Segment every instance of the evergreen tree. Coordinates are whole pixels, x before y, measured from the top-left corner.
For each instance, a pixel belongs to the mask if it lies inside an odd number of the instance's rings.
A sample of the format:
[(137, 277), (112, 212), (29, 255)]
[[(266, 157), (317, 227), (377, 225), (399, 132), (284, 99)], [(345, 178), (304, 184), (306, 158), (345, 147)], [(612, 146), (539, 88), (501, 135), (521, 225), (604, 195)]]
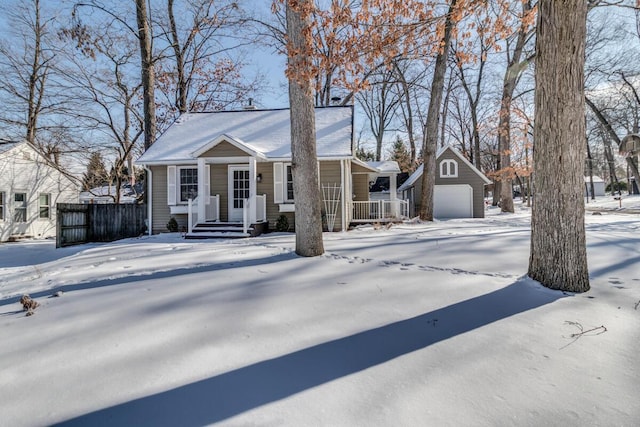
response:
[(97, 152), (92, 153), (87, 166), (87, 170), (83, 177), (83, 190), (88, 191), (94, 188), (102, 186), (106, 184), (108, 180), (108, 175), (101, 154)]
[(410, 173), (414, 170), (411, 160), (411, 155), (407, 148), (407, 147), (400, 137), (397, 137), (396, 141), (394, 142), (391, 154), (390, 160), (396, 161), (400, 168), (401, 172), (405, 172)]

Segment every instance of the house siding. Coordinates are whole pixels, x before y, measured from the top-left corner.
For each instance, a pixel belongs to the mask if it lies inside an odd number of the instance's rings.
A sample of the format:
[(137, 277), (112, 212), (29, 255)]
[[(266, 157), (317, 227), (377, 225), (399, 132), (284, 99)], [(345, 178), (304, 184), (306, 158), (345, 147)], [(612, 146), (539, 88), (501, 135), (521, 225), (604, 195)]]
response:
[[(73, 180), (50, 164), (35, 150), (26, 143), (22, 143), (0, 154), (0, 190), (3, 194), (3, 218), (0, 218), (0, 241), (6, 241), (12, 236), (52, 237), (56, 236), (56, 203), (77, 203), (79, 195), (79, 182)], [(17, 223), (13, 221), (14, 209), (14, 197), (16, 193), (26, 193), (26, 222)], [(40, 209), (39, 200), (40, 194), (49, 194), (49, 218), (39, 218)]]
[[(436, 185), (443, 185), (466, 184), (470, 185), (473, 190), (473, 218), (484, 218), (484, 212), (485, 208), (484, 199), (484, 187), (485, 181), (463, 162), (448, 148), (441, 155), (437, 160)], [(458, 176), (454, 178), (441, 177), (439, 172), (440, 164), (443, 160), (448, 160), (448, 159), (456, 161), (458, 168)]]
[(228, 221), (228, 165), (224, 164), (210, 164), (210, 195), (219, 195), (220, 208), (220, 220), (224, 222)]
[(225, 141), (223, 141), (207, 151), (198, 157), (246, 157), (248, 154), (244, 151)]
[(180, 228), (187, 226), (187, 215), (171, 215), (167, 199), (167, 166), (153, 166), (149, 168), (152, 173), (152, 217), (152, 233), (156, 234), (162, 232), (168, 232), (167, 224), (172, 216), (176, 219)]
[[(262, 175), (262, 181), (257, 184), (257, 195), (266, 194), (267, 198), (266, 204), (267, 218), (271, 230), (275, 230), (275, 225), (280, 215), (284, 215), (287, 219), (291, 230), (295, 229), (295, 216), (294, 212), (280, 212), (280, 205), (274, 202), (273, 186), (274, 184), (273, 167), (273, 163), (264, 163), (262, 162), (257, 164), (257, 173)], [(320, 184), (331, 185), (336, 184), (341, 186), (341, 170), (340, 161), (320, 161)], [(340, 230), (342, 226), (342, 211), (340, 207), (336, 213), (336, 220), (334, 226), (334, 230)], [(322, 207), (324, 213), (324, 203)]]
[(353, 190), (352, 201), (369, 201), (369, 174), (354, 174), (353, 177)]
[[(468, 165), (463, 162), (448, 147), (438, 158), (436, 162), (436, 178), (435, 185), (456, 185), (467, 184), (471, 186), (473, 190), (473, 218), (484, 218), (485, 207), (484, 198), (485, 183)], [(405, 190), (403, 198), (409, 198), (413, 208), (412, 215), (417, 215), (419, 211), (422, 191), (422, 181), (419, 177), (411, 189)], [(444, 160), (455, 160), (458, 166), (458, 176), (454, 178), (444, 177), (440, 177), (440, 163)]]

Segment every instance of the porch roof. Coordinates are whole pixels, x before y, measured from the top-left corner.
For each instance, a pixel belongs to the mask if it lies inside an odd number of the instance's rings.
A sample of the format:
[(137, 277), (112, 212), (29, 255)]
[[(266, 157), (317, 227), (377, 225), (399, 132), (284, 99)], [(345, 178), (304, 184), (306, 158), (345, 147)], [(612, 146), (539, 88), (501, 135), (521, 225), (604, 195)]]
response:
[[(248, 154), (253, 153), (265, 160), (291, 158), (290, 118), (289, 109), (276, 109), (274, 110), (249, 110), (202, 113), (187, 113), (180, 116), (135, 163), (142, 164), (182, 163), (195, 160), (194, 154), (201, 153), (203, 149), (225, 138), (234, 145), (241, 146)], [(353, 118), (353, 106), (341, 107), (319, 107), (315, 109), (317, 156), (321, 158), (352, 158)]]

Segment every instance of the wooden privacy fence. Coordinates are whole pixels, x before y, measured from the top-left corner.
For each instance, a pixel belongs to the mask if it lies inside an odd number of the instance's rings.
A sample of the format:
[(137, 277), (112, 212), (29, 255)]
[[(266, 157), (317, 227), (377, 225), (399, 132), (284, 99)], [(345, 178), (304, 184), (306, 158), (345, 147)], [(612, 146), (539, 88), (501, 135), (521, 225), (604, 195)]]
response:
[(137, 237), (146, 231), (146, 222), (147, 206), (134, 204), (72, 204), (60, 203), (56, 205), (57, 213), (56, 248), (90, 242), (107, 242), (130, 237)]

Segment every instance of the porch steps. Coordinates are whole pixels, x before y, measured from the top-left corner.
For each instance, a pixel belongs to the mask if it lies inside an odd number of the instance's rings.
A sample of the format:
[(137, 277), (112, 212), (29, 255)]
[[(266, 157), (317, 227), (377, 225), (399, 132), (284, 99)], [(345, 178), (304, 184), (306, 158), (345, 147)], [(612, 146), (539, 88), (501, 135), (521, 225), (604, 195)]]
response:
[(247, 233), (243, 233), (243, 224), (235, 222), (220, 222), (208, 221), (206, 222), (197, 224), (192, 228), (192, 232), (185, 235), (185, 239), (202, 239), (221, 238), (225, 239), (253, 237), (258, 235), (265, 231), (265, 225), (268, 227), (267, 223), (263, 223), (253, 224), (248, 228)]

